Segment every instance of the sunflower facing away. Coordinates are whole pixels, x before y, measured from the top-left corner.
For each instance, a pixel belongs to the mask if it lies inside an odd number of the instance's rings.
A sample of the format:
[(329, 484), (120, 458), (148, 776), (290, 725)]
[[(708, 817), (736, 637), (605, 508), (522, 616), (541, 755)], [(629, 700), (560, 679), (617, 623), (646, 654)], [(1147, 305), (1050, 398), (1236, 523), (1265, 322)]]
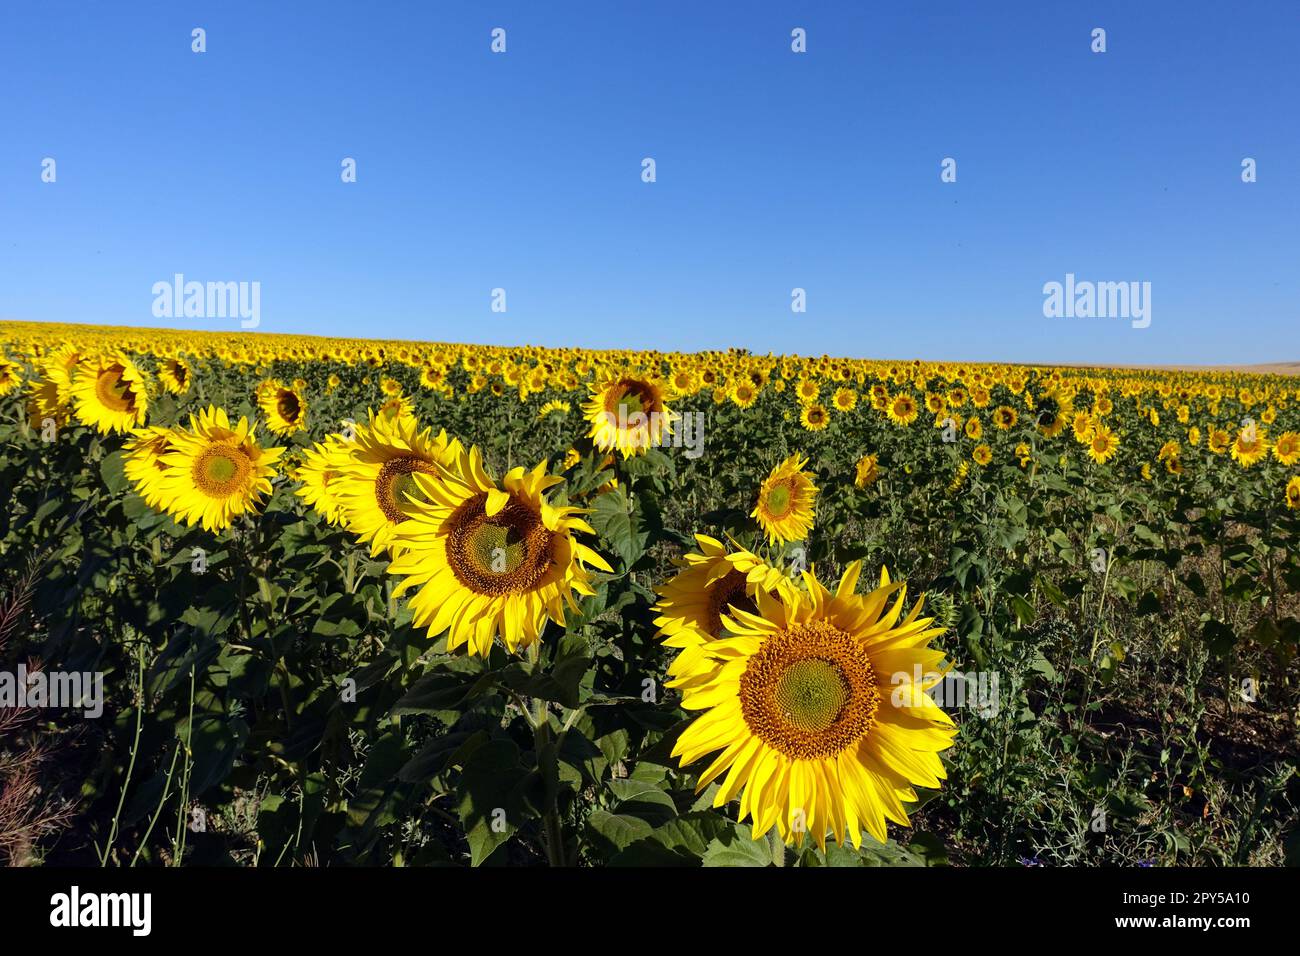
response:
[(802, 471), (808, 459), (796, 452), (776, 467), (762, 483), (755, 508), (751, 513), (767, 536), (769, 543), (803, 540), (813, 526), (815, 498), (818, 490), (813, 484), (810, 476)]
[(422, 492), (413, 480), (416, 474), (438, 477), (438, 465), (451, 463), (462, 447), (457, 439), (449, 439), (444, 430), (434, 438), (430, 428), (421, 429), (414, 418), (403, 416), (390, 418), (371, 412), (369, 425), (358, 425), (352, 441), (346, 444), (347, 452), (339, 466), (339, 477), (332, 481), (349, 530), (364, 542), (369, 542), (372, 556), (377, 555), (390, 545), (395, 527), (410, 516), (414, 507), (413, 496), (418, 498)]
[(678, 416), (667, 407), (664, 401), (665, 389), (651, 378), (623, 376), (593, 387), (590, 398), (583, 406), (584, 415), (591, 426), (588, 435), (599, 450), (606, 451), (616, 449), (626, 458), (645, 453), (649, 448), (661, 445), (672, 432), (672, 424)]
[(188, 525), (200, 523), (205, 530), (219, 531), (229, 526), (236, 516), (254, 508), (262, 496), (272, 493), (271, 479), (275, 474), (274, 462), (283, 454), (284, 448), (262, 448), (256, 443), (253, 428), (244, 417), (233, 427), (224, 409), (211, 406), (197, 416), (191, 415), (189, 429), (173, 429), (168, 439), (171, 449), (160, 458), (163, 468), (158, 484), (158, 492), (166, 508), (174, 517)]
[(594, 533), (576, 508), (550, 505), (545, 490), (564, 480), (547, 474), (545, 460), (528, 473), (517, 466), (498, 484), (485, 473), (477, 446), (466, 452), (462, 448), (438, 478), (417, 471), (413, 481), (425, 500), (413, 502), (412, 517), (398, 528), (394, 538), (396, 556), (388, 571), (405, 578), (394, 591), (394, 597), (411, 588), (418, 589), (409, 602), (416, 625), (427, 627), (432, 638), (446, 630), (448, 651), (467, 645), (470, 655), (486, 656), (499, 635), (511, 652), (537, 641), (548, 618), (563, 627), (566, 607), (577, 609), (573, 593), (592, 595), (587, 566), (613, 572), (601, 556), (575, 538), (576, 532)]
[(102, 433), (125, 432), (141, 426), (145, 423), (148, 405), (147, 385), (144, 375), (124, 353), (117, 353), (93, 357), (76, 367), (72, 381), (72, 398), (78, 420)]
[(951, 746), (956, 732), (952, 722), (926, 692), (941, 680), (942, 651), (929, 649), (928, 642), (944, 631), (920, 616), (921, 600), (903, 617), (905, 590), (882, 570), (881, 587), (867, 595), (854, 594), (861, 564), (850, 564), (833, 595), (810, 572), (804, 575), (807, 592), (757, 593), (757, 614), (737, 610), (724, 617), (725, 637), (703, 646), (697, 662), (668, 684), (682, 689), (684, 709), (704, 712), (682, 733), (672, 753), (685, 766), (720, 750), (698, 779), (697, 792), (723, 777), (712, 804), (720, 808), (739, 797), (739, 819), (751, 818), (756, 840), (775, 826), (786, 844), (799, 843), (807, 834), (824, 849), (828, 831), (836, 842), (861, 846), (863, 828), (882, 844), (887, 840), (886, 821), (910, 825), (903, 803), (917, 800), (914, 787), (938, 788), (946, 773), (937, 754)]

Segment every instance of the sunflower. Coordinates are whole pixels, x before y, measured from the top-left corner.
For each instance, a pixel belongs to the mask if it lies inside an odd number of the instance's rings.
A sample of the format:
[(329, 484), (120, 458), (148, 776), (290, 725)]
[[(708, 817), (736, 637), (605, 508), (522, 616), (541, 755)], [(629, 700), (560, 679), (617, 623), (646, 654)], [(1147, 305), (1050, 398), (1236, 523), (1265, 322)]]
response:
[(587, 567), (613, 572), (601, 556), (575, 538), (575, 532), (593, 533), (576, 508), (550, 505), (545, 490), (564, 480), (547, 474), (544, 459), (529, 473), (518, 467), (508, 472), (500, 486), (484, 471), (477, 446), (467, 452), (461, 448), (437, 478), (417, 471), (413, 479), (424, 499), (413, 506), (411, 519), (399, 528), (394, 538), (397, 554), (388, 571), (404, 578), (393, 595), (418, 588), (410, 602), (415, 624), (427, 628), (431, 638), (447, 630), (447, 650), (467, 646), (471, 655), (487, 656), (497, 635), (512, 652), (537, 641), (548, 619), (565, 626), (565, 606), (577, 610), (573, 592), (593, 595)]
[(552, 400), (543, 404), (539, 410), (538, 415), (538, 419), (545, 419), (549, 416), (554, 416), (557, 418), (567, 417), (571, 410), (571, 406), (569, 402), (560, 400)]
[(729, 396), (733, 403), (742, 408), (748, 408), (752, 406), (758, 397), (758, 390), (750, 381), (740, 380), (731, 385)]
[(414, 403), (409, 396), (399, 393), (388, 397), (378, 406), (375, 412), (375, 417), (390, 424), (400, 422), (409, 425), (416, 424)]
[(880, 473), (878, 456), (874, 454), (868, 454), (861, 457), (855, 465), (855, 485), (859, 488), (866, 488), (878, 480)]
[(144, 425), (147, 416), (148, 400), (146, 379), (130, 358), (121, 352), (93, 357), (77, 366), (73, 374), (71, 391), (77, 419), (102, 433), (125, 432)]
[(803, 406), (800, 415), (801, 425), (808, 431), (822, 431), (829, 425), (830, 417), (826, 408), (819, 403), (811, 403)]
[(972, 440), (979, 440), (982, 436), (982, 424), (977, 416), (972, 416), (965, 422), (964, 431), (966, 437)]
[(981, 467), (987, 466), (992, 461), (992, 452), (989, 445), (981, 443), (974, 448), (972, 452), (972, 460)]
[(729, 551), (722, 542), (702, 534), (695, 534), (700, 551), (689, 553), (674, 562), (680, 570), (675, 576), (655, 590), (660, 597), (653, 609), (658, 616), (654, 622), (666, 646), (685, 650), (676, 660), (670, 673), (679, 673), (697, 658), (698, 652), (689, 650), (724, 637), (721, 615), (736, 609), (755, 614), (757, 592), (784, 594), (798, 590), (790, 577), (747, 550)]
[(807, 378), (800, 378), (796, 385), (795, 393), (797, 398), (800, 403), (807, 404), (816, 400), (820, 392), (820, 386), (815, 380)]
[(774, 825), (786, 844), (801, 842), (806, 832), (823, 849), (828, 831), (837, 842), (861, 847), (863, 828), (882, 844), (887, 840), (886, 819), (909, 826), (903, 803), (917, 800), (914, 787), (938, 788), (946, 773), (937, 754), (951, 746), (956, 732), (951, 720), (926, 692), (943, 678), (936, 670), (945, 655), (927, 644), (942, 631), (920, 616), (921, 601), (903, 618), (905, 590), (882, 570), (881, 587), (866, 596), (853, 593), (862, 567), (858, 561), (848, 567), (833, 595), (810, 572), (804, 575), (808, 592), (757, 593), (757, 614), (738, 611), (722, 617), (726, 637), (701, 646), (697, 661), (668, 684), (683, 689), (682, 708), (705, 712), (680, 735), (673, 752), (684, 767), (715, 751), (721, 751), (698, 777), (697, 791), (726, 774), (712, 802), (718, 808), (739, 797), (739, 819), (751, 818), (754, 839), (762, 838)]
[(1005, 431), (1010, 429), (1015, 426), (1018, 420), (1018, 414), (1015, 409), (1008, 406), (1004, 405), (998, 407), (993, 414), (993, 421), (995, 426), (1000, 430)]
[(584, 412), (591, 427), (588, 435), (599, 450), (608, 451), (616, 448), (626, 458), (645, 453), (649, 448), (661, 445), (666, 437), (672, 434), (672, 423), (678, 418), (664, 403), (664, 388), (653, 379), (627, 375), (607, 380), (604, 384), (592, 387), (590, 398), (584, 405)]
[(1074, 414), (1072, 402), (1066, 394), (1058, 390), (1051, 390), (1040, 397), (1034, 407), (1036, 424), (1040, 432), (1047, 438), (1054, 438), (1061, 434), (1072, 419)]
[(22, 366), (6, 358), (0, 353), (0, 397), (16, 390), (21, 386), (23, 381)]
[(916, 401), (909, 394), (899, 394), (888, 402), (887, 415), (890, 421), (899, 426), (908, 426), (917, 418), (918, 410)]
[(1207, 446), (1212, 453), (1217, 454), (1222, 454), (1226, 452), (1231, 441), (1231, 437), (1227, 431), (1221, 428), (1212, 428), (1207, 439)]
[(159, 367), (158, 374), (159, 380), (166, 391), (175, 395), (181, 395), (188, 391), (192, 383), (192, 371), (188, 363), (180, 357), (172, 357), (164, 360)]
[(1246, 468), (1250, 467), (1266, 456), (1269, 450), (1269, 444), (1263, 429), (1249, 427), (1243, 429), (1239, 432), (1230, 449), (1230, 455), (1241, 467)]
[(1098, 422), (1093, 429), (1089, 444), (1088, 454), (1096, 463), (1103, 464), (1113, 457), (1119, 447), (1119, 441), (1114, 431), (1104, 424)]
[(304, 453), (301, 464), (297, 467), (297, 477), (303, 484), (294, 492), (331, 524), (346, 525), (346, 513), (338, 493), (338, 481), (340, 477), (342, 464), (348, 460), (350, 445), (340, 435), (328, 435), (324, 443), (316, 443), (313, 449)]
[(299, 391), (276, 380), (264, 382), (258, 389), (257, 398), (258, 404), (265, 417), (268, 429), (278, 435), (289, 435), (306, 427), (307, 403)]
[(1285, 499), (1288, 510), (1296, 510), (1300, 509), (1300, 476), (1293, 476), (1286, 485), (1285, 490)]
[(197, 416), (191, 415), (189, 429), (174, 429), (168, 438), (170, 450), (159, 457), (163, 468), (157, 488), (163, 507), (176, 518), (189, 526), (200, 522), (204, 530), (219, 531), (229, 526), (235, 517), (253, 508), (262, 496), (272, 493), (271, 479), (275, 473), (273, 463), (283, 454), (284, 448), (262, 448), (257, 444), (252, 427), (244, 417), (233, 427), (224, 409), (210, 406)]
[(336, 495), (349, 530), (364, 542), (369, 542), (372, 556), (378, 554), (391, 544), (394, 529), (411, 514), (415, 503), (410, 498), (422, 494), (422, 486), (415, 485), (414, 476), (420, 474), (436, 478), (440, 474), (438, 466), (452, 463), (461, 449), (459, 440), (449, 439), (444, 430), (435, 438), (429, 428), (422, 430), (413, 418), (401, 415), (390, 419), (372, 411), (368, 425), (360, 425), (339, 464)]
[(832, 403), (836, 410), (842, 413), (852, 411), (856, 406), (858, 398), (856, 393), (852, 388), (842, 387), (835, 391), (832, 398)]
[(27, 405), (30, 428), (43, 430), (47, 422), (52, 422), (56, 428), (60, 428), (66, 423), (69, 410), (67, 405), (61, 397), (58, 382), (48, 379), (37, 379), (32, 382)]
[(773, 469), (760, 488), (756, 505), (750, 515), (756, 519), (767, 536), (769, 543), (803, 540), (813, 526), (815, 497), (818, 489), (813, 485), (811, 477), (802, 470), (807, 463), (808, 458), (796, 452)]
[(1300, 461), (1300, 434), (1293, 431), (1288, 431), (1281, 434), (1273, 446), (1272, 451), (1273, 456), (1283, 465), (1289, 467)]
[(947, 487), (947, 493), (951, 495), (956, 493), (964, 484), (969, 476), (970, 468), (970, 462), (963, 459), (960, 463), (953, 477)]
[[(444, 366), (430, 363), (423, 366), (420, 375), (420, 383), (423, 387), (431, 389), (440, 389), (447, 384), (447, 370)], [(400, 391), (400, 384), (397, 389)]]
[(161, 478), (171, 467), (163, 461), (164, 456), (173, 451), (171, 428), (147, 427), (134, 431), (123, 447), (124, 459), (124, 472), (136, 491), (150, 508), (157, 510), (166, 510), (166, 500), (161, 488)]
[(695, 375), (688, 369), (678, 369), (670, 376), (669, 384), (675, 397), (687, 397), (693, 394), (699, 387)]
[(1084, 445), (1088, 444), (1092, 436), (1094, 428), (1094, 421), (1092, 415), (1085, 411), (1078, 411), (1073, 417), (1071, 426), (1076, 442)]

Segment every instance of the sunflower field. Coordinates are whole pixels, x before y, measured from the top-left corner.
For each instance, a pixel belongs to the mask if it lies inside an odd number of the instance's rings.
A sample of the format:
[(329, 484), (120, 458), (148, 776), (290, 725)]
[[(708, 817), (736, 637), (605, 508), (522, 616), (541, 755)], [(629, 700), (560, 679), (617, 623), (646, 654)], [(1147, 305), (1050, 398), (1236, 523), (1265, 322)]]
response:
[(726, 353), (613, 352), (6, 323), (0, 339), (0, 674), (97, 674), (103, 693), (96, 707), (42, 707), (0, 682), (0, 861), (15, 865), (466, 866), (1277, 865), (1300, 860), (1300, 381), (1254, 374), (883, 361)]

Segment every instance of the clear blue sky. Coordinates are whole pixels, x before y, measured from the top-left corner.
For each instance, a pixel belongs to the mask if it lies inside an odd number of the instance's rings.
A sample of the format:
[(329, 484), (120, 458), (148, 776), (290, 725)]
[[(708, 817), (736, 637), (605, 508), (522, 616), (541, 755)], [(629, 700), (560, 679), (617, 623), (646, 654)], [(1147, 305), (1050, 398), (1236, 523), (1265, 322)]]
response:
[[(191, 279), (261, 282), (262, 331), (480, 342), (695, 350), (728, 347), (872, 357), (1067, 362), (1252, 362), (1300, 358), (1300, 3), (1288, 2), (842, 2), (290, 3), (286, 2), (11, 3), (0, 9), (0, 318), (153, 325), (151, 286), (179, 271)], [(1042, 286), (1070, 272), (1082, 279), (1152, 282), (1152, 326), (1140, 331), (1121, 319), (1044, 319)], [(808, 53), (790, 52), (791, 28), (807, 28)], [(808, 313), (791, 314), (791, 288), (807, 289)], [(1242, 157), (1258, 160), (1258, 183), (1241, 183)], [(490, 53), (491, 28), (507, 29), (507, 53)], [(357, 159), (358, 183), (340, 182), (342, 158)], [(506, 288), (508, 313), (489, 311), (492, 288)], [(958, 182), (940, 183), (942, 158), (957, 159)], [(1090, 52), (1092, 28), (1107, 29), (1107, 53)], [(193, 27), (207, 29), (207, 53), (190, 52)], [(57, 159), (57, 183), (39, 180), (45, 156)], [(641, 159), (656, 159), (658, 182), (641, 182)], [(190, 327), (231, 330), (237, 323), (192, 319)]]

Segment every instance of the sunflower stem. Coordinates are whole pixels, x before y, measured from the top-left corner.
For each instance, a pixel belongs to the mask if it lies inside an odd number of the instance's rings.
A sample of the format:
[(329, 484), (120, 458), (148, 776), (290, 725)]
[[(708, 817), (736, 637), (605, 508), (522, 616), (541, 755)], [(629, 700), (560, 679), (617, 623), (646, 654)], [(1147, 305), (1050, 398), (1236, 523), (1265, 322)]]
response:
[[(552, 800), (545, 809), (543, 815), (543, 843), (549, 866), (566, 866), (563, 831), (556, 804)], [(532, 722), (534, 733), (534, 751), (539, 763), (543, 752), (552, 739), (547, 700), (538, 697), (532, 699)], [(539, 665), (540, 655), (540, 642), (534, 641), (527, 649), (526, 654), (535, 672)]]

